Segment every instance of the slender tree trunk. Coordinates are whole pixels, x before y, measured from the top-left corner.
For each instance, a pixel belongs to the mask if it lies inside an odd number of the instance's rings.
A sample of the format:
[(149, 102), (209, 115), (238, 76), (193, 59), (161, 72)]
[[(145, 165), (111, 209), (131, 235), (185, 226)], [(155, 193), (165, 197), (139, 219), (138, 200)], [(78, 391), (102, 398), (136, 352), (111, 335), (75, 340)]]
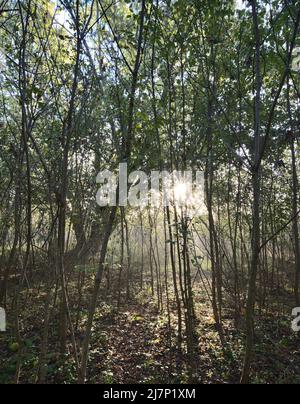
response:
[(246, 343), (246, 348), (243, 371), (241, 381), (242, 384), (248, 384), (250, 380), (251, 364), (252, 364), (254, 349), (254, 316), (256, 296), (256, 281), (259, 268), (259, 264), (261, 233), (260, 229), (261, 221), (261, 166), (260, 162), (261, 156), (261, 123), (260, 119), (261, 109), (261, 88), (262, 84), (260, 58), (261, 42), (258, 19), (257, 0), (252, 0), (252, 12), (254, 29), (255, 43), (255, 73), (256, 85), (255, 108), (255, 128), (254, 151), (254, 165), (252, 182), (253, 190), (253, 204), (252, 251), (252, 257), (249, 277), (248, 296), (246, 314), (246, 330), (247, 334)]
[[(102, 279), (107, 252), (108, 245), (113, 229), (113, 227), (117, 212), (117, 207), (112, 207), (109, 219), (104, 234), (101, 250), (99, 268), (96, 276), (94, 288), (91, 299), (85, 337), (83, 344), (82, 354), (81, 369), (78, 382), (84, 385), (86, 378), (90, 341), (91, 339), (93, 322), (96, 309), (99, 292)], [(142, 0), (140, 18), (139, 35), (134, 69), (132, 73), (132, 78), (128, 114), (128, 121), (127, 134), (124, 146), (122, 160), (127, 162), (131, 160), (132, 145), (134, 138), (134, 110), (139, 71), (142, 59), (142, 52), (144, 33), (144, 25), (146, 13), (146, 0)]]
[[(290, 146), (292, 161), (292, 216), (294, 217), (293, 224), (293, 235), (295, 247), (295, 278), (294, 287), (295, 303), (298, 308), (300, 305), (300, 295), (299, 291), (300, 285), (300, 256), (299, 231), (298, 214), (297, 216), (298, 208), (298, 199), (299, 195), (298, 192), (299, 184), (297, 170), (297, 166), (295, 144), (295, 133), (291, 105), (291, 94), (290, 76), (288, 73), (287, 82), (287, 108), (289, 117), (290, 125)], [(287, 44), (287, 53), (289, 53), (289, 47)]]

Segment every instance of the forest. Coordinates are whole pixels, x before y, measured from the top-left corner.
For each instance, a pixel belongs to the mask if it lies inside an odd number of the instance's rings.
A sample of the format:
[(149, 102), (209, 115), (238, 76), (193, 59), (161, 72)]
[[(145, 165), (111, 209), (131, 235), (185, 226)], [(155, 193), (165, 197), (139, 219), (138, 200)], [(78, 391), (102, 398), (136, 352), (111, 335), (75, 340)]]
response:
[[(229, 384), (300, 384), (300, 193), (299, 186), (300, 164), (300, 0), (0, 0), (0, 384), (178, 385)], [(197, 196), (193, 182), (196, 172), (200, 191)]]

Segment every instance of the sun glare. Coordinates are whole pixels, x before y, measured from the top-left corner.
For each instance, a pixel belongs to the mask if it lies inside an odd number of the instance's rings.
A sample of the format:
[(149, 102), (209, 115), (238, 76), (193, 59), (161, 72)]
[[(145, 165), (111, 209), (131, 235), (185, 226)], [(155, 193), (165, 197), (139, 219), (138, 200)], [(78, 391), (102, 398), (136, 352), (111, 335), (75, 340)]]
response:
[(185, 201), (187, 199), (188, 187), (186, 183), (180, 182), (174, 186), (174, 194), (175, 200)]

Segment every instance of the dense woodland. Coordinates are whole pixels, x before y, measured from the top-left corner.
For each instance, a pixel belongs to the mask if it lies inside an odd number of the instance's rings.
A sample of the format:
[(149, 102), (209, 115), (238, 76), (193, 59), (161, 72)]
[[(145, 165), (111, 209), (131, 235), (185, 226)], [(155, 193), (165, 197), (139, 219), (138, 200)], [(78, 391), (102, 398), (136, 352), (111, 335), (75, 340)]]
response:
[[(300, 1), (294, 0), (0, 0), (0, 304), (7, 312), (7, 331), (0, 334), (0, 384), (45, 384), (85, 383), (92, 384), (155, 384), (300, 383), (300, 336), (291, 329), (292, 310), (300, 305), (299, 177), (300, 69)], [(97, 174), (104, 170), (116, 171), (121, 162), (127, 162), (131, 171), (198, 170), (204, 172), (205, 209), (184, 209), (173, 205), (166, 207), (101, 207), (96, 204)]]

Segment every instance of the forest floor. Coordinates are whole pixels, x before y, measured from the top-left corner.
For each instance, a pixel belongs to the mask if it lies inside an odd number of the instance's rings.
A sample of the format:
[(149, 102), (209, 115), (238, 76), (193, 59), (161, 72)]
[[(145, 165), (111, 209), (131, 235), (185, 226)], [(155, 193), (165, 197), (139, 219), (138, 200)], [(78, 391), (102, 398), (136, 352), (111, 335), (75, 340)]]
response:
[[(172, 343), (170, 344), (167, 315), (158, 312), (152, 297), (143, 292), (117, 310), (114, 298), (107, 296), (106, 301), (99, 304), (94, 323), (89, 365), (89, 384), (135, 384), (188, 383), (187, 356), (176, 351), (176, 317), (173, 308), (171, 313)], [(196, 380), (200, 383), (239, 383), (245, 341), (243, 318), (239, 327), (235, 326), (229, 311), (224, 320), (224, 328), (228, 345), (227, 349), (223, 351), (214, 323), (210, 305), (204, 294), (199, 290), (195, 295), (195, 302), (198, 321), (197, 328), (199, 339), (199, 349), (196, 360), (197, 370)], [(263, 313), (256, 320), (256, 357), (252, 379), (253, 383), (300, 383), (300, 351), (299, 336), (292, 333), (289, 316)], [(35, 383), (37, 373), (45, 295), (31, 290), (29, 295), (25, 292), (27, 304), (20, 323), (22, 336), (25, 346), (21, 378), (21, 383)], [(62, 360), (59, 354), (58, 337), (58, 313), (53, 313), (49, 340), (48, 369), (47, 383), (76, 383), (76, 376), (71, 341), (68, 342), (68, 353)], [(13, 383), (18, 354), (18, 348), (9, 325), (8, 333), (0, 334), (0, 383)], [(82, 340), (84, 320), (76, 334), (79, 346)], [(86, 308), (81, 314), (83, 319), (86, 318), (87, 303)]]

